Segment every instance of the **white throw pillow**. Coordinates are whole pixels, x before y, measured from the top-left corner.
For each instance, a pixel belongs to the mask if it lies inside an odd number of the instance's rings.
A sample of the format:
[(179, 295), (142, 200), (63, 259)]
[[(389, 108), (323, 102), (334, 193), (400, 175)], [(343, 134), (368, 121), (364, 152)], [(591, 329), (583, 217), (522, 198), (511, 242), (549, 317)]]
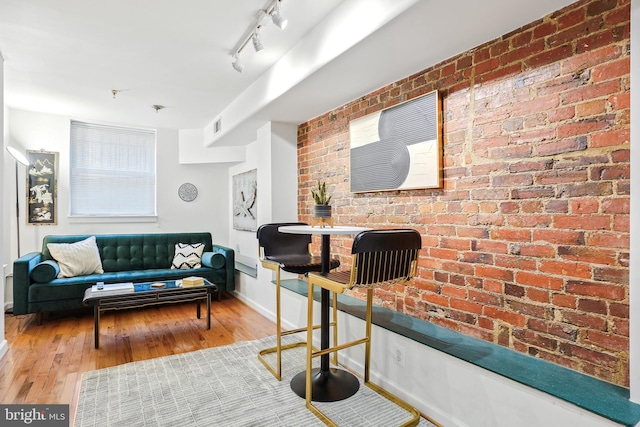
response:
[(202, 264), (201, 263), (202, 255), (204, 251), (204, 244), (202, 243), (189, 244), (183, 243), (177, 243), (175, 246), (175, 250), (174, 257), (172, 262), (171, 269), (190, 269), (201, 268)]
[(95, 273), (104, 273), (95, 236), (92, 236), (84, 240), (73, 243), (48, 243), (47, 246), (52, 256), (57, 262), (60, 268), (59, 278), (87, 275)]

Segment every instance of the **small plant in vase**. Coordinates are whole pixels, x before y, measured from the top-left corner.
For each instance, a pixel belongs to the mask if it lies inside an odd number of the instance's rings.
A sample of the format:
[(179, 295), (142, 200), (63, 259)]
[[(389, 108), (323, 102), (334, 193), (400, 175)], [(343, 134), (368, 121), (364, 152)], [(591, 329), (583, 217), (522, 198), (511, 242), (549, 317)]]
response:
[(323, 228), (326, 223), (333, 227), (331, 206), (328, 204), (331, 200), (332, 196), (328, 194), (326, 182), (322, 182), (318, 179), (318, 185), (316, 190), (310, 190), (315, 203), (313, 214), (315, 220), (314, 224), (318, 221)]

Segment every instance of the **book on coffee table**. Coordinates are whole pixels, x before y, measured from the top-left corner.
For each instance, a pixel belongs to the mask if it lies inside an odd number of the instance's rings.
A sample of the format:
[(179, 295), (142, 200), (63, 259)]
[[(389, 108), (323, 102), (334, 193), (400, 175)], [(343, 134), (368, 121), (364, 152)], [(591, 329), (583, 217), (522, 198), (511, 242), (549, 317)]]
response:
[(201, 277), (191, 276), (182, 279), (182, 287), (187, 288), (187, 287), (202, 286), (204, 285), (204, 279)]
[(125, 283), (107, 284), (102, 285), (101, 290), (97, 284), (92, 286), (92, 295), (106, 295), (123, 293), (132, 292), (134, 291), (134, 287), (133, 282), (129, 282)]

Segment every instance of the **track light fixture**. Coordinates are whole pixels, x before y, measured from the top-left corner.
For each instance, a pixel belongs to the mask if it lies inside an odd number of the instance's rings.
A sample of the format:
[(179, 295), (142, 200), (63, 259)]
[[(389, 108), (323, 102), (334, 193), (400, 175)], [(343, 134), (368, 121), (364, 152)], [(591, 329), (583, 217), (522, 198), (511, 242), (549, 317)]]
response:
[(242, 73), (244, 66), (240, 63), (240, 59), (238, 54), (234, 54), (236, 55), (233, 55), (233, 61), (232, 66), (237, 72)]
[(288, 20), (283, 16), (282, 15), (280, 11), (280, 1), (276, 0), (275, 2), (275, 6), (271, 12), (271, 17), (274, 24), (282, 30), (284, 30), (288, 24)]
[(252, 38), (253, 45), (256, 52), (261, 52), (264, 48), (260, 39), (259, 31), (260, 27), (258, 26), (254, 31)]
[(245, 34), (245, 35), (237, 45), (232, 54), (233, 59), (232, 66), (235, 70), (241, 73), (244, 67), (240, 62), (240, 54), (249, 42), (252, 41), (255, 51), (258, 52), (264, 49), (264, 47), (260, 38), (260, 31), (265, 25), (263, 22), (266, 18), (270, 16), (273, 23), (281, 29), (283, 29), (287, 26), (288, 20), (281, 15), (280, 8), (280, 3), (284, 0), (272, 0), (265, 9), (260, 9), (256, 14), (255, 22)]

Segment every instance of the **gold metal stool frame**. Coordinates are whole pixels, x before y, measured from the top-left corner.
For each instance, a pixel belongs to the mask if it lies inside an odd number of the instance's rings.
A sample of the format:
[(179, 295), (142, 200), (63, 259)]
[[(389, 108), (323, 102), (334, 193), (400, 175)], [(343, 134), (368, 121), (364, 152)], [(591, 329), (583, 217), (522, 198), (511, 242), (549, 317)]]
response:
[[(282, 351), (298, 347), (307, 347), (307, 342), (303, 341), (282, 345), (282, 337), (307, 331), (307, 326), (282, 332), (281, 325), (281, 301), (280, 266), (278, 263), (262, 260), (263, 267), (276, 271), (276, 346), (263, 349), (259, 352), (258, 357), (260, 361), (279, 382), (282, 378)], [(332, 318), (333, 319), (329, 326), (334, 328), (333, 341), (335, 346), (337, 346), (337, 299), (335, 293), (333, 297)], [(276, 353), (276, 366), (275, 368), (266, 360), (264, 356), (272, 353)], [(338, 361), (337, 351), (335, 351), (330, 361), (337, 365)], [(312, 329), (319, 329), (321, 325), (313, 325)]]
[[(282, 345), (282, 336), (290, 335), (307, 331), (307, 326), (283, 332), (281, 324), (281, 270), (292, 266), (298, 274), (321, 269), (320, 257), (312, 257), (308, 251), (308, 245), (311, 241), (311, 236), (283, 236), (278, 230), (279, 226), (306, 225), (305, 223), (272, 223), (260, 226), (257, 231), (257, 236), (259, 241), (258, 254), (263, 267), (275, 271), (276, 277), (275, 283), (276, 287), (276, 346), (261, 350), (258, 355), (258, 359), (272, 374), (278, 380), (282, 380), (282, 351), (293, 348), (306, 346), (306, 342), (303, 341)], [(334, 343), (337, 343), (337, 303), (334, 297), (333, 320), (329, 325), (334, 328)], [(271, 365), (264, 356), (276, 352), (276, 367)], [(300, 257), (295, 259), (296, 263), (288, 265), (284, 260), (291, 255)], [(329, 268), (337, 268), (340, 262), (336, 260), (329, 260)], [(337, 364), (337, 351), (333, 356), (333, 362)], [(276, 253), (269, 258), (268, 251)], [(318, 329), (321, 325), (313, 325), (313, 329)], [(286, 245), (294, 241), (290, 248)]]
[(312, 387), (312, 362), (313, 358), (365, 343), (364, 382), (366, 386), (405, 410), (412, 415), (410, 420), (402, 424), (402, 426), (417, 426), (421, 417), (418, 410), (403, 400), (370, 381), (370, 367), (373, 289), (375, 285), (405, 282), (416, 275), (418, 252), (421, 246), (421, 236), (414, 230), (395, 229), (397, 230), (377, 230), (361, 232), (354, 240), (352, 251), (352, 268), (350, 272), (330, 273), (326, 276), (310, 273), (308, 283), (308, 325), (312, 325), (314, 300), (313, 295), (314, 286), (319, 286), (334, 293), (334, 305), (337, 294), (355, 287), (363, 287), (367, 288), (365, 326), (365, 337), (337, 346), (337, 334), (334, 330), (334, 346), (320, 351), (313, 348), (313, 327), (307, 327), (306, 393), (305, 391), (306, 407), (327, 425), (336, 426), (338, 425), (313, 404)]

